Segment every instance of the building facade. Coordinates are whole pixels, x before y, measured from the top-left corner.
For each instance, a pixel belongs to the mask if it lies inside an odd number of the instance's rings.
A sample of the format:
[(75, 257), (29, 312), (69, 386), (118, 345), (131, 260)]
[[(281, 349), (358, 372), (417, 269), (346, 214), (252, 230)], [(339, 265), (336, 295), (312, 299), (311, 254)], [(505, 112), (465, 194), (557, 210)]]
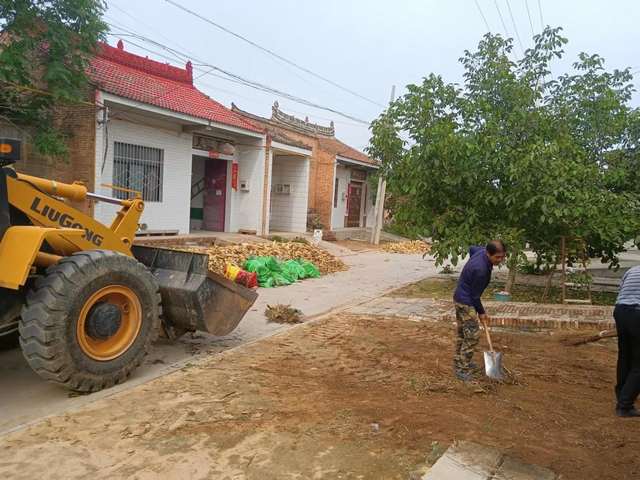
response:
[[(347, 145), (336, 138), (333, 122), (328, 127), (310, 123), (307, 119), (303, 120), (287, 114), (281, 111), (277, 102), (274, 103), (271, 118), (260, 117), (243, 110), (232, 104), (232, 111), (242, 116), (249, 121), (267, 130), (267, 141), (269, 145), (276, 138), (285, 138), (278, 143), (298, 143), (298, 148), (302, 148), (309, 152), (308, 184), (307, 191), (307, 210), (316, 211), (322, 221), (324, 230), (333, 230), (349, 227), (364, 227), (372, 225), (375, 196), (370, 181), (371, 177), (379, 168), (379, 163), (373, 159)], [(278, 183), (273, 183), (267, 190), (265, 205), (272, 205), (269, 198), (278, 199)], [(289, 163), (283, 158), (280, 164), (284, 168)], [(270, 222), (271, 230), (277, 230), (277, 224)], [(267, 219), (273, 213), (272, 209), (264, 214)], [(303, 182), (302, 177), (297, 177), (297, 182)]]
[[(125, 51), (120, 41), (117, 48), (106, 46), (93, 62), (91, 77), (96, 87), (95, 97), (97, 109), (94, 186), (97, 193), (123, 199), (140, 193), (145, 201), (145, 211), (141, 220), (147, 229), (181, 233), (197, 230), (236, 232), (243, 230), (264, 235), (262, 218), (266, 143), (266, 133), (195, 88), (193, 84), (193, 72), (189, 62), (183, 69), (158, 62)], [(108, 225), (115, 216), (118, 206), (105, 203), (97, 203), (94, 208), (94, 218)]]

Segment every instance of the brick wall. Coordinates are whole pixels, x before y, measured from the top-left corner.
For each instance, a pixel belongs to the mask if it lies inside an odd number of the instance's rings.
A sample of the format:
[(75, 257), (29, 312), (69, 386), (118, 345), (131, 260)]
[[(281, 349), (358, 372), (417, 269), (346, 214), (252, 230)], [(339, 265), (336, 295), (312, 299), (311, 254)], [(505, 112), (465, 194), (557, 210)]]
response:
[(267, 137), (266, 140), (266, 147), (264, 152), (265, 156), (264, 162), (263, 196), (262, 219), (262, 231), (264, 235), (269, 235), (269, 225), (267, 224), (268, 212), (271, 202), (271, 191), (270, 193), (271, 185), (270, 178), (272, 166), (271, 138)]
[(325, 230), (331, 229), (331, 223), (333, 207), (333, 200), (335, 160), (335, 154), (319, 148), (316, 163), (315, 186), (315, 208), (322, 220)]
[[(70, 137), (68, 144), (70, 153), (71, 172), (70, 170), (71, 181), (82, 181), (90, 192), (95, 191), (95, 156), (96, 140), (95, 135), (96, 107), (88, 105), (75, 105), (73, 106), (56, 108), (54, 119), (55, 126)], [(81, 204), (77, 203), (73, 206), (89, 216), (93, 214), (92, 202), (87, 201)]]
[[(22, 159), (14, 165), (17, 172), (30, 175), (55, 180), (59, 182), (70, 183), (77, 181), (82, 181), (90, 192), (94, 190), (95, 129), (95, 107), (88, 105), (78, 104), (73, 106), (63, 107), (56, 107), (54, 114), (54, 126), (68, 136), (67, 145), (70, 153), (69, 158), (65, 160), (56, 159), (36, 153), (32, 138), (33, 129), (23, 126), (20, 131), (12, 125), (0, 124), (0, 136), (20, 139), (22, 143)], [(73, 206), (85, 214), (92, 215), (91, 202), (74, 202)]]

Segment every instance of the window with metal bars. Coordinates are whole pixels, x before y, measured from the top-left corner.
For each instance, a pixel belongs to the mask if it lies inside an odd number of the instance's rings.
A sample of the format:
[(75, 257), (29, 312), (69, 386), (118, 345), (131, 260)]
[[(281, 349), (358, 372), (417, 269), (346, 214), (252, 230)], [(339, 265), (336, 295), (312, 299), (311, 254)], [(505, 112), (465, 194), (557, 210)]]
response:
[[(161, 202), (163, 190), (163, 174), (164, 150), (155, 148), (129, 144), (114, 141), (114, 160), (113, 185), (125, 189), (140, 192), (144, 201), (151, 202)], [(113, 189), (113, 197), (121, 199), (126, 199), (136, 195), (129, 192)]]

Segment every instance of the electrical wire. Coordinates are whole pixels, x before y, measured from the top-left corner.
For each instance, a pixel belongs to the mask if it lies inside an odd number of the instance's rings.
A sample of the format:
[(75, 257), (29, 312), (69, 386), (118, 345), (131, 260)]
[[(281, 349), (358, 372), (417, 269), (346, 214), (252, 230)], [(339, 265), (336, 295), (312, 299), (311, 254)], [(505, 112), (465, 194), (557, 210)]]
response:
[(525, 3), (528, 17), (531, 29), (532, 37), (535, 36), (532, 20), (528, 4), (528, 0), (525, 0)]
[[(498, 12), (499, 16), (500, 19), (506, 35), (507, 39), (511, 38), (509, 34), (505, 23), (501, 14), (501, 12), (497, 2), (497, 0), (494, 0), (494, 3)], [(516, 60), (518, 60), (517, 54), (513, 50), (514, 57), (515, 55)]]
[(517, 39), (521, 49), (523, 55), (525, 54), (524, 49), (522, 44), (517, 26), (514, 19), (510, 5), (509, 0), (506, 0), (506, 1), (511, 19), (515, 30)]
[[(131, 30), (121, 22), (110, 19), (121, 26), (114, 25), (107, 22), (108, 25), (128, 33), (129, 35), (156, 46), (170, 53), (180, 61), (187, 61), (191, 59), (184, 56), (184, 53), (172, 49), (162, 44)], [(183, 47), (171, 41), (175, 45), (183, 51), (187, 53), (191, 58), (200, 61), (204, 67), (210, 65), (204, 60)], [(211, 73), (209, 75), (238, 84), (247, 86), (246, 82)], [(168, 60), (175, 60), (161, 54), (153, 50), (145, 48), (128, 40), (126, 40), (141, 49)], [(324, 118), (316, 115), (311, 115), (305, 112), (296, 112), (320, 118)], [(243, 97), (242, 95), (232, 92), (225, 92)], [(338, 122), (335, 123), (341, 123), (355, 125), (347, 122)], [(358, 126), (365, 126), (368, 128), (369, 123)], [(117, 38), (123, 39), (120, 36), (113, 34)], [(289, 97), (279, 95), (284, 99)], [(138, 22), (146, 26), (143, 22)], [(216, 87), (209, 86), (211, 89)], [(195, 70), (203, 71), (196, 68)], [(117, 7), (115, 4), (112, 5)], [(124, 36), (124, 34), (119, 35)]]
[[(345, 104), (354, 108), (357, 108), (362, 111), (364, 110), (347, 102), (327, 91), (316, 85), (281, 63), (276, 59), (271, 57), (264, 52), (261, 52), (280, 65), (283, 68), (299, 78), (303, 81), (327, 95)], [(109, 4), (131, 18), (151, 31), (157, 34), (190, 55), (194, 59), (202, 60), (197, 58), (197, 56), (183, 47), (153, 29), (141, 21), (137, 19), (111, 1), (110, 0)], [(124, 25), (122, 23), (105, 16), (107, 18), (111, 21)], [(115, 25), (111, 25), (111, 26), (122, 29), (124, 27), (119, 27)]]
[[(222, 73), (228, 76), (230, 81), (255, 89), (269, 93), (315, 108), (331, 112), (354, 121), (368, 126), (370, 122), (344, 112), (309, 101), (301, 97), (296, 96), (261, 83), (241, 76), (206, 62), (195, 66), (194, 70), (202, 71), (202, 69), (197, 69), (196, 66), (205, 66)], [(175, 53), (180, 53), (164, 45), (140, 35), (130, 34), (145, 42), (151, 43), (165, 50), (171, 51)], [(162, 55), (153, 50), (144, 47), (127, 39), (129, 43), (141, 49), (155, 54), (162, 57)], [(123, 39), (120, 34), (113, 34), (115, 38)], [(210, 70), (204, 74), (212, 74)], [(221, 78), (225, 78), (218, 75), (214, 75)]]
[(491, 33), (491, 30), (479, 4), (478, 0), (475, 0), (475, 2), (479, 11), (486, 26), (489, 33)]
[(264, 47), (228, 29), (223, 26), (212, 21), (190, 10), (178, 3), (172, 0), (165, 0), (165, 1), (182, 10), (194, 16), (199, 19), (204, 21), (249, 44), (285, 62), (290, 65), (303, 71), (340, 89), (368, 102), (383, 108), (386, 108), (386, 106), (368, 98), (363, 96), (324, 77), (283, 57)]
[[(254, 98), (239, 94), (235, 92), (220, 88), (204, 82), (200, 79), (195, 83), (211, 89), (217, 91), (242, 98), (257, 103), (265, 105), (272, 106), (272, 103), (260, 100)], [(369, 128), (369, 125), (365, 125), (357, 123), (338, 121), (328, 117), (324, 117), (301, 111), (285, 108), (280, 110), (286, 113), (289, 112), (296, 113), (313, 118), (324, 120), (333, 121), (334, 123), (348, 125), (363, 128)]]
[(544, 31), (544, 22), (543, 17), (541, 4), (541, 0), (538, 0), (539, 12), (540, 14), (541, 26)]

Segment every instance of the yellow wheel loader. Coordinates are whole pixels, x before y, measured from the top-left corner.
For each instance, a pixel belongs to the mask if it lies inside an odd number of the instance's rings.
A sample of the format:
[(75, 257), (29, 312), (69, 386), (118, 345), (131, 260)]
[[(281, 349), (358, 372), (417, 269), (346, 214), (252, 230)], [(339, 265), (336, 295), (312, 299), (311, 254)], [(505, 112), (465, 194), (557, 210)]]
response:
[[(16, 173), (9, 165), (20, 159), (20, 141), (0, 138), (0, 340), (5, 346), (15, 341), (17, 336), (27, 362), (43, 378), (73, 390), (92, 392), (123, 382), (143, 360), (157, 336), (176, 338), (188, 331), (205, 331), (221, 336), (232, 332), (256, 299), (258, 294), (208, 270), (208, 255), (132, 245), (137, 226), (144, 209), (142, 198), (118, 199), (89, 193), (82, 184), (66, 184)], [(120, 205), (120, 209), (109, 228), (70, 206), (69, 201), (83, 201), (87, 199)]]

